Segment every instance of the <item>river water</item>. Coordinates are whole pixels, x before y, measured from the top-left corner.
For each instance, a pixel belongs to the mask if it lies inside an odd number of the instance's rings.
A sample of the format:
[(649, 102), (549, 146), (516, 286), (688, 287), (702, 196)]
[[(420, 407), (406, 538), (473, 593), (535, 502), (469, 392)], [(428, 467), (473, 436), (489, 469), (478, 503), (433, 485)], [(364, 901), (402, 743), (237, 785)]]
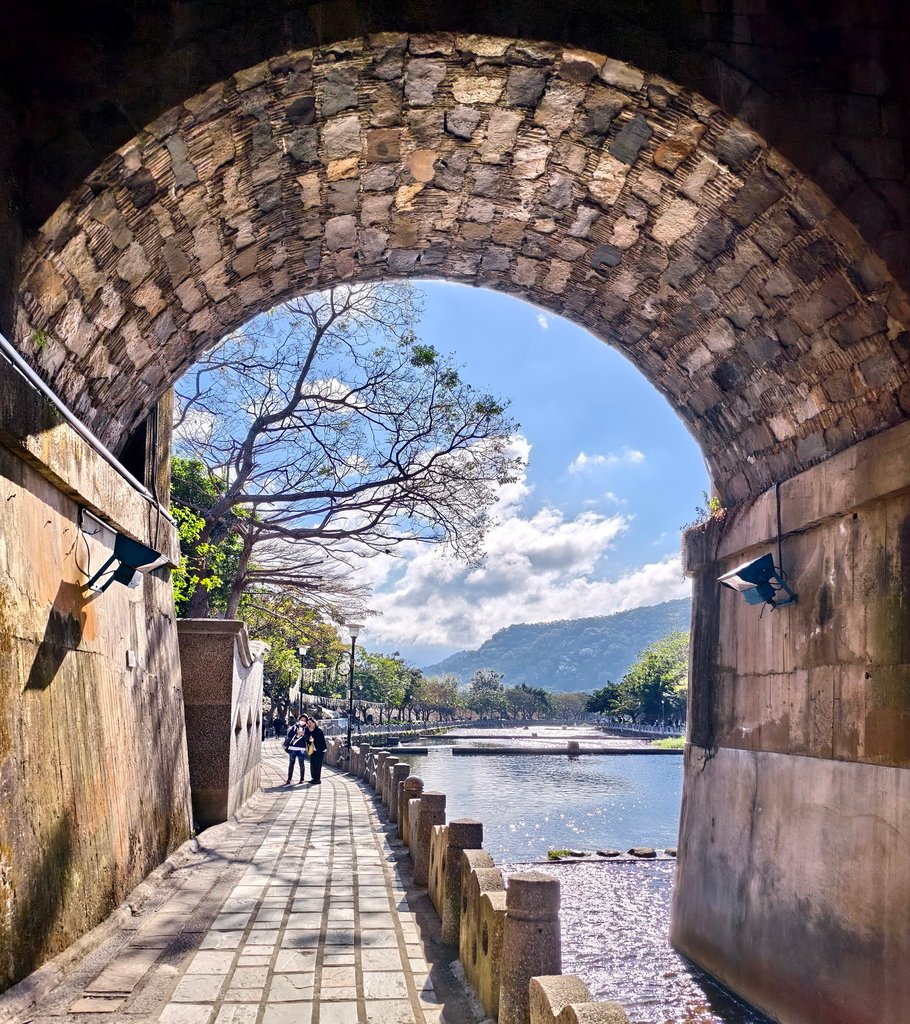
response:
[[(676, 845), (682, 785), (682, 757), (670, 755), (583, 755), (576, 758), (547, 754), (454, 757), (449, 745), (431, 746), (428, 755), (403, 757), (428, 788), (447, 793), (447, 820), (468, 816), (484, 822), (484, 846), (507, 874), (546, 857), (547, 849), (628, 849), (633, 846), (652, 846), (659, 850)], [(620, 1001), (634, 1024), (765, 1024), (766, 1019), (712, 983), (673, 950), (667, 938), (675, 861), (535, 865), (536, 869), (553, 873), (561, 882), (564, 973), (582, 976), (596, 998)], [(491, 731), (478, 741), (444, 737), (441, 744), (508, 745), (549, 741), (564, 743), (568, 736), (578, 736), (584, 747), (593, 743), (583, 733), (538, 729), (536, 739), (500, 739)]]

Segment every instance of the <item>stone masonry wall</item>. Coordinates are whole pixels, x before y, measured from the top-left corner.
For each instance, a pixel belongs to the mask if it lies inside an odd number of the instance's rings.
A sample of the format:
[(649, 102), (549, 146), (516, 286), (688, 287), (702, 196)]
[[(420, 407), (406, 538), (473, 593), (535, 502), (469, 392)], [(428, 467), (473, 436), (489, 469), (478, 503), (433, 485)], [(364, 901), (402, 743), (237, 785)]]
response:
[(385, 277), (440, 277), (510, 291), (579, 323), (624, 352), (666, 396), (700, 442), (723, 496), (738, 501), (904, 418), (910, 408), (906, 300), (880, 260), (820, 190), (754, 133), (696, 94), (609, 56), (521, 40), (436, 34), (375, 36), (282, 56), (243, 71), (167, 112), (109, 159), (59, 208), (27, 247), (16, 335), (18, 345), (82, 416), (113, 444), (207, 345), (278, 300), (339, 281)]

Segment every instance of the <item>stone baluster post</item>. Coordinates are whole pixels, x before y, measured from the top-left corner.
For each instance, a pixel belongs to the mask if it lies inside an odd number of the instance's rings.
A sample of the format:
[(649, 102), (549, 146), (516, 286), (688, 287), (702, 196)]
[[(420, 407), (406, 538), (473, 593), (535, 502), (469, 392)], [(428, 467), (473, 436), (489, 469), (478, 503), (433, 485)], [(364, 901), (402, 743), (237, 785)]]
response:
[(541, 872), (529, 871), (510, 876), (506, 893), (506, 915), (504, 926), (498, 1024), (529, 1024), (529, 984), (531, 978), (540, 975), (557, 975), (561, 973), (561, 945), (559, 915), (560, 888), (558, 879)]
[(361, 779), (366, 769), (366, 759), (370, 757), (370, 743), (360, 743), (357, 750), (357, 759), (356, 763), (357, 769), (356, 773)]
[(400, 838), (406, 847), (410, 845), (410, 805), (412, 800), (418, 800), (423, 790), (423, 780), (417, 776), (409, 776), (400, 784), (399, 803), (399, 818), (398, 829)]
[(385, 763), (388, 759), (390, 755), (387, 750), (381, 750), (377, 755), (375, 774), (375, 778), (372, 784), (374, 790), (379, 796), (381, 793), (381, 782)]
[(424, 791), (420, 797), (416, 828), (416, 842), (411, 854), (414, 865), (414, 885), (419, 888), (426, 888), (428, 884), (430, 846), (433, 826), (445, 824), (445, 811), (446, 797), (444, 793)]
[(462, 878), (462, 851), (467, 850), (478, 850), (482, 848), (483, 834), (483, 826), (481, 822), (473, 819), (458, 819), (449, 823), (447, 837), (447, 847), (443, 864), (444, 877), (442, 898), (443, 908), (441, 913), (443, 942), (457, 945), (459, 941), (461, 906)]
[(380, 788), (380, 796), (383, 806), (389, 809), (391, 801), (390, 796), (391, 774), (394, 767), (399, 763), (399, 759), (394, 756), (389, 756), (386, 761), (383, 767), (382, 782)]
[(401, 783), (410, 775), (410, 766), (400, 762), (392, 769), (390, 784), (390, 821), (397, 823), (400, 812), (400, 803), (399, 796)]

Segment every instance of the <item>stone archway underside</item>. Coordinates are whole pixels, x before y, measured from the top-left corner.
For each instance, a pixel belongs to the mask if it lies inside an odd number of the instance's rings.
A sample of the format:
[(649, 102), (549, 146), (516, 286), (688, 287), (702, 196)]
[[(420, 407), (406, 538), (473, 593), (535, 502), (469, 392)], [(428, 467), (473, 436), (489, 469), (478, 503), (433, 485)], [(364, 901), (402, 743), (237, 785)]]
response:
[(745, 127), (702, 98), (621, 62), (548, 44), (439, 34), (377, 36), (282, 56), (237, 74), (165, 114), (107, 160), (31, 240), (25, 251), (16, 331), (20, 349), (103, 439), (115, 447), (204, 347), (277, 301), (332, 282), (385, 277), (438, 277), (506, 290), (570, 318), (625, 353), (666, 396), (700, 442), (720, 492), (738, 501), (910, 415), (906, 298), (856, 231), (813, 184)]

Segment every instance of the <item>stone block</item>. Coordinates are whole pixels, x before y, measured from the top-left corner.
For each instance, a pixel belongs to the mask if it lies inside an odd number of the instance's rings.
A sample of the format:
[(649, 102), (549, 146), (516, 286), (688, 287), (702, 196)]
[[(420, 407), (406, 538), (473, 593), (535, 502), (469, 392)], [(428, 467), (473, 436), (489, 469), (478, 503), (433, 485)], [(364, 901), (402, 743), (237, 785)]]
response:
[(546, 86), (547, 78), (547, 73), (543, 68), (517, 66), (510, 69), (506, 84), (504, 100), (508, 104), (525, 107), (535, 107), (543, 94)]
[(448, 824), (446, 831), (446, 846), (441, 864), (442, 875), (439, 894), (442, 906), (438, 909), (442, 923), (442, 941), (454, 945), (459, 945), (460, 932), (463, 876), (463, 853), (468, 850), (475, 851), (482, 849), (483, 827), (481, 822), (471, 819), (456, 819)]
[[(430, 854), (433, 826), (445, 824), (445, 794), (431, 791), (423, 791), (417, 803), (416, 825), (411, 846), (411, 854), (414, 866), (414, 883), (419, 889), (428, 887)], [(411, 811), (415, 810), (412, 800)]]
[(533, 977), (529, 986), (529, 1016), (530, 1024), (554, 1024), (562, 1009), (570, 1003), (583, 1003), (590, 1002), (592, 997), (587, 987), (581, 979), (572, 975), (550, 975)]
[(470, 141), (481, 120), (481, 113), (474, 108), (467, 106), (458, 106), (445, 113), (444, 122), (446, 132), (461, 140)]
[(502, 964), (498, 1024), (527, 1024), (529, 1017), (529, 982), (535, 976), (561, 974), (561, 939), (559, 919), (559, 881), (551, 875), (531, 871), (511, 874), (506, 895), (506, 914), (503, 931)]
[(659, 167), (672, 173), (676, 171), (682, 163), (692, 155), (707, 130), (706, 126), (697, 121), (686, 119), (678, 127), (673, 136), (656, 147), (653, 156), (653, 163)]
[(631, 166), (637, 161), (639, 154), (651, 137), (653, 132), (650, 126), (642, 115), (638, 114), (622, 128), (609, 148), (609, 154), (618, 160)]

